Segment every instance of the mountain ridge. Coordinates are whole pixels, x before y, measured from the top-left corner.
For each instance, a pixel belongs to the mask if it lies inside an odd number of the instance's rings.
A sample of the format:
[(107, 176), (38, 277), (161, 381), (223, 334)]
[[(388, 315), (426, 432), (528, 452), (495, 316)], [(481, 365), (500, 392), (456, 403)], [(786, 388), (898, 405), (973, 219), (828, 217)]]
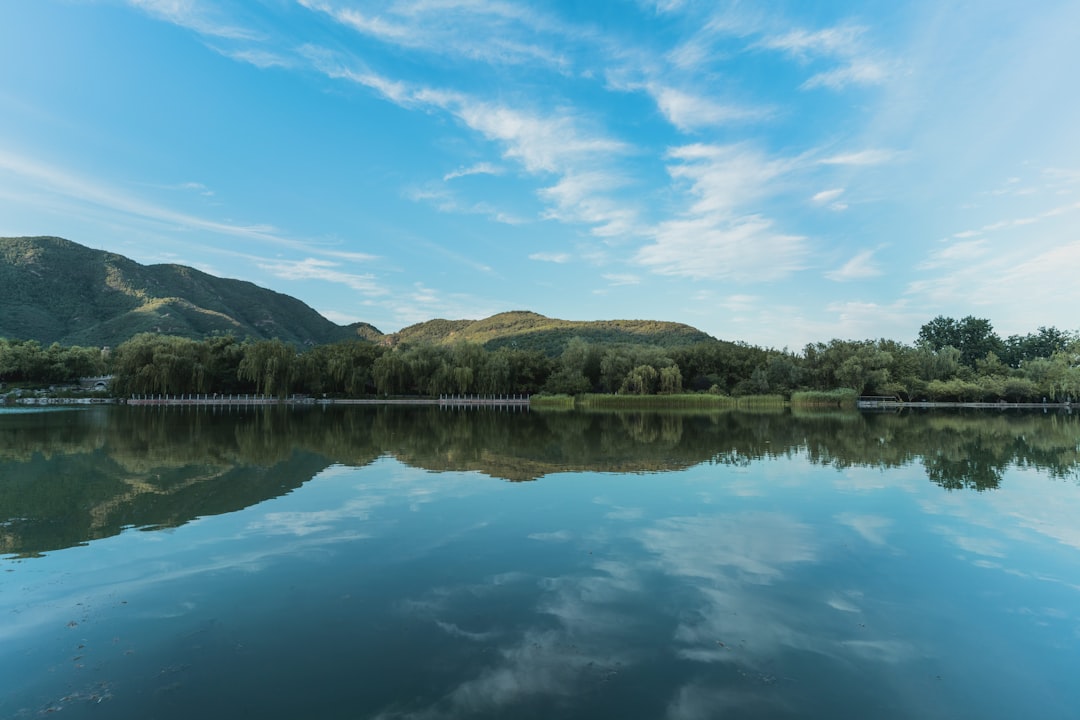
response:
[(59, 237), (0, 237), (0, 337), (65, 345), (114, 346), (144, 331), (200, 339), (222, 333), (261, 341), (275, 338), (297, 345), (317, 345), (354, 338), (387, 345), (477, 343), (491, 350), (506, 346), (557, 354), (575, 336), (589, 341), (678, 346), (715, 339), (700, 330), (681, 323), (641, 320), (570, 321), (552, 318), (527, 310), (505, 312), (477, 320), (432, 319), (386, 334), (367, 322), (337, 325), (300, 300), (246, 281), (222, 278), (179, 264), (143, 265), (116, 253), (93, 249)]

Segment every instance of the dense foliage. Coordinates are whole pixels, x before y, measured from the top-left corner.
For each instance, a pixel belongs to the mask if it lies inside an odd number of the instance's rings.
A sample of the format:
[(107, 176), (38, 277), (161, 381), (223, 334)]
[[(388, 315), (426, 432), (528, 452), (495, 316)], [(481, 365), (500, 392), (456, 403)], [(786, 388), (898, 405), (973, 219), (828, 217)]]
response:
[(1080, 397), (1080, 339), (1074, 334), (1047, 327), (1027, 335), (1000, 340), (987, 320), (937, 318), (923, 326), (917, 341), (910, 345), (890, 340), (840, 340), (809, 344), (800, 354), (714, 340), (673, 347), (620, 343), (595, 343), (575, 336), (555, 358), (539, 350), (503, 345), (491, 350), (475, 342), (401, 344), (393, 348), (358, 339), (300, 349), (280, 340), (239, 341), (228, 334), (199, 340), (147, 333), (136, 336), (108, 353), (82, 347), (41, 346), (36, 341), (0, 341), (0, 381), (7, 383), (63, 382), (105, 371), (115, 374), (113, 389), (117, 394), (257, 393), (282, 397), (296, 394), (333, 397), (534, 394), (576, 395), (586, 393), (645, 395), (702, 392), (734, 396), (822, 393), (845, 387), (853, 394), (891, 396), (906, 400), (963, 401), (1058, 401)]

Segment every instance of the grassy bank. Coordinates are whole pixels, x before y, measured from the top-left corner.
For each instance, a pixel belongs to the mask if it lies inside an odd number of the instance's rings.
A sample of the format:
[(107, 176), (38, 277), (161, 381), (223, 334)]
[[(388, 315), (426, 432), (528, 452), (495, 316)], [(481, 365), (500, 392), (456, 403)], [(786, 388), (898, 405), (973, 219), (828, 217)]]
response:
[(828, 391), (806, 391), (792, 393), (791, 402), (792, 407), (829, 407), (856, 408), (858, 396), (855, 390), (847, 388), (841, 388)]

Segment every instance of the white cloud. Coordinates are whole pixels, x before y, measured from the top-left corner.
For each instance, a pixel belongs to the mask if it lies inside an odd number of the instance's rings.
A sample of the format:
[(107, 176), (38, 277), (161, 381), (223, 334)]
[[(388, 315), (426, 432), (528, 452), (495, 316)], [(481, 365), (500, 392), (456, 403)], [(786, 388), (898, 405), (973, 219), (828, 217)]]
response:
[(563, 264), (569, 262), (572, 258), (572, 256), (566, 253), (549, 253), (539, 252), (530, 254), (528, 258), (535, 261), (552, 262), (552, 263)]
[(857, 254), (840, 268), (825, 273), (825, 277), (833, 281), (844, 282), (880, 276), (883, 272), (873, 260), (874, 250), (864, 250)]
[(782, 52), (805, 64), (815, 61), (840, 60), (840, 66), (829, 70), (815, 73), (800, 86), (803, 91), (822, 87), (834, 90), (840, 90), (852, 85), (880, 85), (888, 79), (890, 70), (886, 62), (877, 57), (878, 53), (867, 50), (863, 37), (867, 28), (848, 24), (816, 31), (796, 29), (783, 34), (767, 36), (753, 46)]
[[(986, 255), (989, 250), (988, 243), (984, 240), (971, 240), (952, 243), (941, 249), (931, 252), (925, 261), (918, 266), (919, 269), (932, 269), (962, 263), (969, 263)], [(960, 232), (957, 236), (964, 235)]]
[(696, 144), (675, 148), (669, 152), (669, 173), (677, 183), (682, 183), (689, 205), (683, 217), (662, 222), (651, 230), (652, 243), (640, 249), (633, 259), (661, 274), (702, 279), (708, 278), (744, 281), (765, 281), (779, 279), (801, 268), (807, 253), (804, 237), (782, 233), (774, 229), (774, 222), (760, 213), (766, 197), (775, 191), (780, 177), (794, 167), (793, 161), (767, 158), (746, 146), (721, 146)]
[(489, 139), (504, 144), (506, 158), (520, 162), (525, 169), (532, 173), (559, 173), (566, 172), (587, 160), (592, 164), (598, 159), (626, 153), (629, 149), (624, 143), (584, 131), (577, 120), (570, 114), (546, 116), (507, 106), (472, 100), (461, 95), (441, 96), (430, 96), (435, 103), (452, 112), (469, 126)]
[(799, 86), (803, 89), (812, 89), (820, 87), (824, 87), (834, 90), (840, 90), (850, 85), (874, 85), (882, 83), (887, 77), (887, 73), (884, 67), (877, 63), (868, 61), (864, 61), (847, 65), (836, 69), (816, 74)]
[(641, 280), (639, 276), (631, 274), (603, 274), (602, 278), (608, 281), (610, 286), (618, 286), (635, 285), (640, 284)]
[(405, 193), (406, 197), (415, 202), (424, 202), (431, 205), (440, 212), (447, 213), (473, 215), (482, 215), (493, 221), (510, 225), (518, 225), (525, 224), (528, 220), (499, 209), (486, 202), (480, 202), (470, 203), (460, 200), (457, 195), (445, 187), (438, 187), (430, 185), (425, 187), (408, 189)]
[(622, 184), (621, 180), (605, 172), (587, 172), (583, 173), (568, 173), (555, 185), (541, 189), (537, 194), (551, 205), (545, 213), (546, 218), (569, 223), (579, 223), (593, 226), (591, 231), (593, 235), (601, 237), (625, 236), (636, 232), (638, 218), (635, 209), (609, 197), (605, 194)]
[(795, 166), (794, 162), (786, 159), (768, 159), (761, 153), (743, 145), (718, 145), (695, 144), (673, 148), (668, 154), (669, 160), (668, 172), (675, 180), (689, 182), (688, 194), (696, 199), (690, 211), (699, 214), (721, 213), (729, 214), (751, 210), (750, 206), (774, 190), (776, 180)]
[(364, 263), (372, 262), (379, 259), (379, 256), (373, 255), (366, 253), (347, 251), (325, 251), (321, 253), (327, 256), (355, 262)]
[[(527, 172), (538, 177), (557, 176), (557, 183), (538, 190), (538, 196), (550, 205), (544, 217), (565, 222), (593, 225), (593, 235), (608, 237), (632, 232), (637, 220), (635, 208), (612, 199), (610, 192), (626, 183), (610, 168), (616, 159), (631, 152), (626, 144), (583, 128), (583, 121), (570, 112), (546, 114), (479, 100), (460, 93), (440, 90), (394, 81), (365, 69), (355, 70), (346, 67), (336, 55), (319, 48), (310, 48), (306, 53), (320, 70), (329, 77), (348, 80), (372, 89), (391, 102), (406, 108), (435, 108), (451, 114), (488, 140), (500, 144), (505, 159), (518, 163)], [(436, 206), (447, 212), (488, 212), (486, 204), (475, 205), (466, 210), (443, 189), (424, 188), (410, 192), (413, 199), (436, 201)], [(504, 214), (491, 212), (493, 219), (514, 224), (523, 221)]]
[(318, 0), (298, 0), (299, 4), (312, 11), (321, 13), (355, 32), (389, 45), (439, 55), (496, 65), (520, 65), (548, 67), (565, 73), (570, 60), (557, 49), (564, 37), (583, 34), (565, 26), (524, 4), (496, 2), (432, 2), (424, 0), (394, 3), (384, 7), (381, 13), (367, 9), (361, 10)]
[[(47, 193), (105, 209), (111, 212), (134, 217), (173, 228), (202, 231), (305, 249), (306, 244), (283, 237), (271, 226), (263, 224), (242, 225), (217, 221), (177, 211), (148, 202), (112, 187), (100, 180), (83, 177), (75, 173), (0, 149), (0, 171), (8, 171), (21, 185), (39, 188)], [(53, 197), (38, 200), (48, 207), (53, 207), (55, 203)]]
[(229, 24), (214, 17), (205, 4), (190, 0), (128, 0), (129, 4), (153, 16), (171, 23), (194, 31), (202, 35), (231, 40), (256, 40), (260, 38), (259, 34), (241, 27)]
[(884, 164), (893, 160), (898, 155), (895, 151), (884, 149), (869, 149), (860, 151), (834, 155), (821, 159), (818, 163), (829, 165), (862, 166), (868, 166)]
[(753, 295), (738, 294), (731, 295), (723, 299), (718, 305), (730, 311), (739, 313), (753, 310), (760, 301), (761, 297)]
[(693, 94), (669, 87), (654, 85), (650, 85), (649, 90), (661, 111), (671, 124), (684, 132), (702, 128), (740, 122), (763, 119), (771, 113), (767, 110), (720, 103), (700, 94)]
[(865, 31), (864, 27), (852, 25), (844, 25), (816, 31), (796, 29), (780, 35), (773, 35), (764, 38), (755, 44), (756, 47), (780, 51), (804, 61), (816, 56), (850, 56), (856, 54), (861, 46), (860, 39)]
[(858, 300), (829, 302), (824, 308), (828, 316), (822, 321), (802, 320), (798, 326), (807, 341), (813, 340), (818, 341), (824, 338), (843, 338), (860, 339), (882, 337), (904, 338), (914, 336), (920, 324), (926, 321), (926, 312), (919, 308), (911, 309), (908, 299), (901, 299), (887, 304)]
[(315, 280), (343, 284), (368, 296), (378, 296), (387, 294), (388, 290), (379, 285), (374, 274), (356, 274), (346, 273), (336, 269), (341, 264), (330, 261), (313, 258), (308, 258), (297, 261), (269, 261), (258, 263), (260, 268), (280, 278), (288, 280)]
[(366, 319), (357, 315), (333, 310), (318, 310), (319, 314), (331, 321), (339, 325), (348, 325), (357, 322), (366, 321)]
[(389, 312), (398, 326), (403, 326), (438, 318), (479, 318), (491, 316), (500, 310), (487, 301), (459, 293), (444, 293), (421, 282), (415, 282), (410, 290), (403, 290), (377, 303)]
[(843, 188), (835, 188), (822, 191), (815, 194), (811, 199), (813, 203), (820, 205), (827, 204), (839, 198), (845, 191)]
[(278, 53), (262, 49), (247, 48), (238, 50), (218, 50), (221, 54), (232, 59), (249, 64), (260, 69), (279, 68), (291, 68), (295, 65), (295, 61)]
[(664, 223), (656, 229), (654, 242), (640, 249), (634, 259), (660, 274), (698, 279), (725, 279), (746, 282), (762, 282), (780, 279), (802, 268), (806, 255), (805, 238), (776, 232), (772, 228), (773, 222), (759, 216), (750, 216), (728, 221), (707, 216), (692, 220), (677, 220)]
[(443, 180), (448, 181), (459, 178), (468, 176), (485, 174), (486, 175), (498, 175), (502, 174), (502, 169), (490, 163), (482, 162), (471, 166), (459, 168), (459, 169), (448, 173), (444, 175)]

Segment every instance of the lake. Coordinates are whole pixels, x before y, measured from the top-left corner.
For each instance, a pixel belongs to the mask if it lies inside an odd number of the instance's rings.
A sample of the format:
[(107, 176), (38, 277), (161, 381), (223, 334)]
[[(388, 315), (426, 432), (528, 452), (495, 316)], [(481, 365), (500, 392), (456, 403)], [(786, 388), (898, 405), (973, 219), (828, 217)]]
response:
[(935, 718), (1076, 718), (1080, 697), (1080, 417), (1060, 413), (980, 412), (887, 413), (595, 413), (426, 408), (132, 408), (120, 407), (0, 413), (0, 718), (34, 718), (61, 711), (64, 718)]

